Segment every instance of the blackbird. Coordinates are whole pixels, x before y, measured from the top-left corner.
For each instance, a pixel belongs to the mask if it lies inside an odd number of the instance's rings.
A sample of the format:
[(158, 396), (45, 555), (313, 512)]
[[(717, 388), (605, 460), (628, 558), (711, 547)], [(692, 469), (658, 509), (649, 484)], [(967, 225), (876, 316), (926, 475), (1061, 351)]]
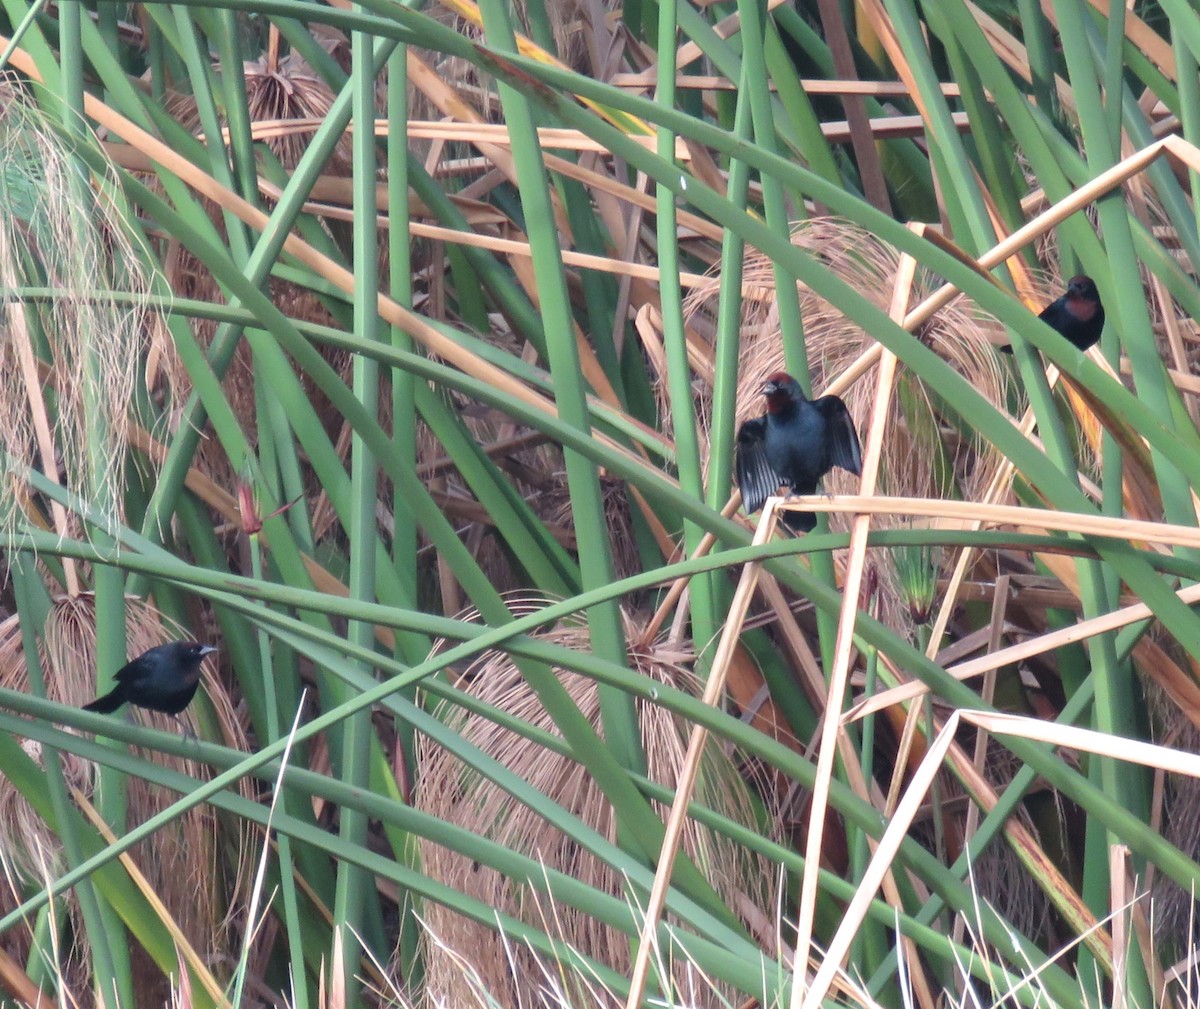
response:
[(205, 656), (217, 651), (215, 647), (195, 642), (172, 642), (149, 649), (122, 667), (115, 675), (116, 685), (110, 692), (85, 705), (84, 710), (109, 714), (126, 703), (176, 717), (192, 700), (200, 681), (200, 666)]
[[(1045, 307), (1039, 315), (1040, 319), (1056, 330), (1081, 351), (1085, 351), (1099, 341), (1104, 326), (1105, 314), (1095, 283), (1090, 277), (1081, 275), (1071, 279), (1065, 293)], [(1007, 353), (1012, 353), (1011, 345), (1000, 348)]]
[[(748, 420), (739, 429), (737, 440), (736, 473), (746, 512), (754, 512), (783, 485), (791, 494), (814, 494), (821, 478), (836, 465), (856, 475), (861, 475), (861, 449), (853, 421), (843, 401), (835, 395), (808, 401), (795, 379), (782, 371), (769, 376), (762, 390), (767, 402), (767, 414)], [(815, 527), (816, 517), (811, 513), (789, 511), (781, 513), (785, 521), (795, 531), (809, 531)]]

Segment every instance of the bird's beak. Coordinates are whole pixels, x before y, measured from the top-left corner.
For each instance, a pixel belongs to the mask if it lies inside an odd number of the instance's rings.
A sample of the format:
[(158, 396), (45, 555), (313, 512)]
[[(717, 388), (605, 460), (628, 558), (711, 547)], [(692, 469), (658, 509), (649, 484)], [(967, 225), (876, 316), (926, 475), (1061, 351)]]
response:
[(203, 645), (200, 650), (201, 657), (211, 654), (217, 653), (219, 651), (216, 647), (208, 645)]
[(772, 395), (778, 391), (779, 387), (774, 381), (769, 381), (763, 386), (762, 393), (764, 395)]

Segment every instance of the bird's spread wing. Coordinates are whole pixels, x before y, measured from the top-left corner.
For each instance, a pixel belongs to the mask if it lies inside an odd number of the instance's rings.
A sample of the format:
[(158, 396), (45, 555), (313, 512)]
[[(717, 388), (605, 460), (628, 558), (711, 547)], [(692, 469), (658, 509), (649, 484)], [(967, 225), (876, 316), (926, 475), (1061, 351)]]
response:
[(760, 509), (767, 498), (778, 491), (782, 481), (767, 460), (765, 447), (766, 417), (747, 420), (738, 431), (736, 458), (736, 475), (743, 499), (743, 506), (748, 514)]
[(830, 463), (840, 467), (856, 475), (861, 475), (862, 464), (860, 442), (851, 416), (844, 403), (839, 397), (830, 395), (814, 400), (812, 405), (821, 413), (826, 422), (826, 434), (828, 442)]

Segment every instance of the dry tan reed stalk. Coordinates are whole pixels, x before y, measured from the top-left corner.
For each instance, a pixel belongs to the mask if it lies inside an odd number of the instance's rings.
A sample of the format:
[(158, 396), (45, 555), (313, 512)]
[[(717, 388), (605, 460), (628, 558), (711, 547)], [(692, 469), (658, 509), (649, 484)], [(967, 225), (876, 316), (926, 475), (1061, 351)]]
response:
[(1025, 530), (1072, 532), (1092, 537), (1159, 544), (1171, 547), (1200, 547), (1200, 531), (1194, 527), (1109, 516), (1008, 505), (984, 505), (971, 501), (957, 501), (931, 498), (843, 495), (830, 496), (812, 495), (794, 495), (781, 505), (785, 510), (822, 511), (833, 513), (857, 513), (888, 514), (944, 520), (944, 528), (959, 528), (959, 524), (977, 521), (984, 525), (1015, 526)]
[[(911, 96), (911, 89), (901, 81), (873, 81), (834, 79), (801, 78), (799, 82), (802, 89), (809, 95), (828, 95), (835, 96), (858, 95), (884, 98), (901, 97), (906, 98)], [(676, 87), (685, 90), (723, 91), (737, 90), (738, 84), (720, 76), (678, 73), (676, 77)], [(658, 85), (660, 76), (655, 68), (647, 71), (618, 73), (607, 82), (616, 87), (639, 89), (645, 89)], [(942, 95), (956, 98), (961, 96), (961, 88), (955, 82), (939, 84)]]
[[(433, 239), (460, 246), (478, 248), (504, 255), (531, 258), (532, 252), (528, 242), (414, 222), (409, 223), (408, 230), (413, 236)], [(633, 277), (657, 283), (661, 280), (658, 267), (563, 249), (561, 254), (564, 265), (622, 276)], [(329, 219), (352, 222), (355, 216), (353, 210), (325, 203), (305, 202), (305, 211)], [(709, 281), (701, 274), (679, 273), (679, 280), (684, 287), (693, 288), (706, 285)], [(390, 227), (390, 219), (382, 214), (378, 219), (381, 227)], [(279, 194), (278, 187), (263, 187)]]
[(0, 949), (0, 988), (18, 1000), (21, 1005), (35, 1006), (39, 1009), (60, 1009), (63, 1004), (55, 1000), (33, 981), (19, 961), (5, 950)]
[[(1138, 603), (1103, 615), (1078, 622), (1072, 625), (999, 650), (984, 656), (948, 667), (945, 671), (957, 679), (962, 680), (1034, 656), (1048, 653), (1067, 644), (1077, 643), (1140, 621), (1153, 618), (1154, 614), (1146, 604)], [(891, 705), (920, 696), (929, 690), (920, 681), (907, 681), (898, 686), (866, 698), (848, 709), (842, 717), (845, 722), (854, 721)], [(1200, 603), (1200, 586), (1192, 585), (1176, 591), (1180, 601), (1189, 605)]]
[[(1153, 767), (1165, 767), (1194, 776), (1200, 776), (1200, 757), (1136, 740), (1119, 739), (1105, 733), (1046, 722), (1037, 718), (959, 709), (952, 712), (930, 747), (889, 824), (854, 897), (850, 902), (811, 986), (804, 997), (801, 1009), (818, 1009), (828, 991), (833, 977), (863, 921), (868, 907), (910, 827), (922, 801), (954, 741), (960, 722), (974, 725), (996, 734), (1007, 734)], [(1110, 958), (1105, 966), (1111, 977), (1112, 963)]]
[[(859, 513), (853, 524), (843, 590), (843, 604), (839, 617), (833, 664), (830, 672), (810, 812), (804, 870), (797, 910), (796, 955), (793, 962), (792, 1009), (797, 1009), (808, 986), (808, 967), (819, 884), (819, 865), (835, 755), (844, 727), (832, 714), (842, 710), (849, 677), (854, 632), (865, 565), (867, 540), (872, 516)], [(863, 461), (860, 493), (869, 499), (875, 492), (894, 390), (897, 360), (891, 352), (884, 350), (877, 374), (875, 398)], [(918, 264), (911, 257), (903, 256), (899, 261), (889, 314), (895, 319), (903, 320), (910, 298)], [(934, 995), (911, 947), (908, 951), (914, 967), (913, 977), (917, 996), (924, 1009), (932, 1009)]]
[[(627, 1009), (639, 1009), (647, 980), (658, 929), (687, 815), (709, 732), (703, 725), (692, 725), (682, 768), (676, 780), (676, 792), (668, 817), (652, 889), (643, 912), (643, 921), (631, 974)], [(761, 571), (761, 563), (752, 562), (743, 569), (705, 685), (702, 702), (714, 708), (723, 696), (725, 683), (741, 632)], [(777, 517), (772, 503), (768, 500), (752, 542), (756, 545), (765, 543), (774, 532)]]
[[(140, 869), (136, 861), (128, 851), (124, 851), (118, 857), (122, 865), (169, 934), (177, 952), (182, 967), (184, 963), (196, 974), (205, 990), (216, 1005), (225, 1009), (233, 1009), (225, 996), (221, 985), (212, 974), (205, 961), (179, 925), (150, 882)], [(73, 787), (71, 791), (73, 799), (99, 833), (108, 844), (116, 844), (117, 838), (111, 828), (82, 791)], [(186, 969), (181, 974), (180, 983), (190, 983)]]
[[(512, 141), (508, 126), (503, 123), (434, 121), (411, 119), (406, 123), (406, 132), (411, 139), (441, 140), (472, 144), (494, 144), (511, 147)], [(305, 116), (296, 118), (255, 118), (251, 125), (251, 136), (256, 140), (276, 140), (315, 133), (326, 121), (322, 116)], [(537, 126), (538, 143), (545, 149), (598, 153), (607, 153), (607, 149), (581, 131), (571, 128)], [(631, 134), (629, 139), (653, 151), (658, 141), (654, 136)], [(387, 137), (390, 127), (388, 119), (375, 119), (373, 127), (376, 136)], [(689, 161), (692, 155), (683, 140), (676, 141), (675, 159)], [(229, 143), (229, 129), (222, 128), (222, 142)], [(354, 125), (347, 126), (347, 136), (353, 136)], [(201, 132), (196, 136), (203, 141), (205, 135)]]

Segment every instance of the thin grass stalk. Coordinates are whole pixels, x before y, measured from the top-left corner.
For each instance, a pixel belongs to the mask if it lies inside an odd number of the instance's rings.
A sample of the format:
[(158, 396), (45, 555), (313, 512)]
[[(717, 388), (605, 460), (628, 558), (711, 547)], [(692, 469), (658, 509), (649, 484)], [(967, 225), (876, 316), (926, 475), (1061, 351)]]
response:
[[(740, 491), (735, 491), (731, 499), (732, 507), (726, 502), (733, 475), (736, 408), (743, 300), (742, 296), (745, 243), (733, 230), (725, 230), (721, 239), (720, 277), (713, 368), (711, 419), (706, 497), (709, 507), (731, 516), (740, 504)], [(746, 210), (750, 172), (746, 162), (735, 158), (728, 165), (727, 199), (742, 212)], [(754, 133), (748, 88), (738, 88), (733, 127), (733, 133), (748, 143)], [(711, 578), (711, 597), (722, 606), (730, 596), (723, 580)], [(697, 550), (697, 556), (713, 547), (708, 535)], [(747, 65), (743, 64), (742, 85), (746, 84)], [(696, 640), (711, 640), (696, 634)], [(668, 597), (676, 594), (674, 585)]]
[[(296, 890), (295, 869), (289, 835), (280, 835), (277, 840), (284, 927), (286, 931), (291, 975), (293, 979), (292, 998), (297, 1009), (308, 1009), (308, 988), (304, 983), (305, 973), (300, 908)], [(267, 739), (273, 741), (281, 737), (278, 700), (275, 689), (276, 676), (269, 638), (260, 631), (257, 635), (266, 715)], [(248, 537), (253, 579), (262, 582), (264, 575), (258, 531), (251, 531)], [(291, 795), (284, 792), (285, 809), (289, 806)], [(280, 763), (286, 766), (288, 753), (285, 749)], [(278, 802), (280, 794), (277, 783), (274, 802)], [(253, 529), (254, 522), (252, 518), (248, 528)], [(240, 999), (235, 998), (234, 1005), (240, 1005)], [(239, 972), (239, 985), (244, 975)], [(264, 848), (268, 841), (264, 835)]]
[[(401, 43), (388, 59), (387, 119), (388, 125), (386, 154), (387, 164), (389, 294), (399, 305), (411, 309), (413, 292), (410, 232), (407, 70), (408, 47)], [(416, 439), (415, 380), (409, 373), (392, 370), (390, 376), (392, 391), (393, 438), (400, 458), (415, 470), (417, 459)], [(414, 523), (406, 521), (401, 509), (393, 507), (393, 563), (406, 600), (413, 605), (417, 598), (417, 530)], [(391, 343), (399, 350), (414, 351), (413, 339), (394, 323), (390, 328)]]
[[(755, 0), (739, 0), (738, 9), (744, 42), (743, 55), (746, 70), (742, 81), (748, 89), (755, 143), (761, 149), (778, 155), (777, 122), (768, 85), (768, 75), (764, 52), (765, 25), (759, 5)], [(773, 263), (776, 304), (787, 364), (807, 392), (811, 393), (807, 355), (796, 278), (778, 263)], [(791, 236), (791, 217), (781, 182), (771, 174), (761, 178), (766, 225), (790, 242)]]
[(62, 99), (61, 117), (66, 130), (79, 136), (85, 130), (84, 107), (84, 88), (85, 66), (81, 39), (82, 5), (74, 0), (67, 0), (66, 5), (59, 10), (59, 44), (58, 53), (62, 76), (59, 87), (56, 92)]
[[(209, 173), (222, 185), (232, 190), (235, 186), (222, 135), (209, 51), (207, 37), (201, 42), (199, 30), (187, 8), (178, 5), (173, 11), (182, 51), (181, 55), (186, 64), (199, 122), (204, 134), (203, 149), (207, 161)], [(244, 264), (249, 254), (248, 237), (242, 225), (232, 214), (225, 210), (223, 216), (230, 255), (240, 264)]]
[[(1183, 43), (1181, 34), (1173, 34), (1172, 46), (1178, 68), (1177, 83), (1179, 96), (1182, 133), (1185, 140), (1194, 145), (1200, 142), (1200, 64), (1193, 49)], [(1188, 176), (1192, 193), (1200, 190), (1200, 171), (1189, 165)], [(1200, 241), (1200, 220), (1195, 223), (1196, 238)]]
[[(270, 849), (270, 838), (273, 817), (280, 804), (280, 799), (291, 791), (283, 788), (283, 779), (291, 757), (290, 746), (282, 752), (279, 763), (279, 772), (273, 784), (270, 806), (263, 832), (263, 846), (251, 902), (246, 915), (248, 924), (243, 937), (242, 949), (235, 974), (233, 993), (233, 1006), (241, 1006), (253, 936), (257, 932), (258, 904), (261, 897)], [(305, 966), (302, 953), (303, 947), (293, 871), (290, 856), (290, 836), (280, 833), (277, 838), (281, 884), (284, 888), (284, 900), (289, 948), (291, 958), (292, 998), (298, 1009), (308, 1003)], [(298, 707), (287, 738), (293, 739), (302, 713)], [(257, 550), (256, 536), (252, 536), (251, 548)], [(106, 838), (110, 845), (114, 838)], [(269, 670), (269, 661), (264, 666)]]
[[(775, 8), (765, 25), (764, 53), (768, 75), (775, 87), (777, 99), (783, 114), (777, 117), (782, 121), (786, 116), (787, 126), (781, 139), (815, 171), (832, 181), (838, 180), (840, 175), (835, 158), (805, 84), (799, 78), (796, 67), (781, 38), (780, 25), (783, 18), (792, 13), (789, 6)], [(798, 218), (806, 217), (806, 208), (799, 193), (790, 193), (789, 198), (794, 215)], [(746, 71), (747, 62), (743, 60), (743, 75)]]
[(14, 28), (12, 37), (0, 53), (0, 72), (6, 68), (12, 53), (20, 43), (25, 34), (41, 14), (48, 0), (37, 0), (28, 7), (26, 12)]
[[(377, 156), (373, 126), (375, 109), (374, 38), (357, 31), (352, 36), (354, 203), (353, 259), (355, 278), (354, 329), (366, 343), (380, 342), (380, 322), (376, 309), (379, 292), (377, 271), (378, 245), (375, 184)], [(351, 450), (350, 598), (370, 601), (375, 597), (376, 511), (378, 468), (371, 447), (357, 430), (353, 432)], [(339, 860), (332, 925), (337, 936), (362, 936), (378, 913), (373, 884), (355, 865)], [(341, 776), (358, 787), (370, 789), (370, 762), (373, 733), (370, 711), (365, 709), (346, 721), (342, 744)], [(379, 366), (372, 358), (354, 357), (354, 394), (373, 420), (378, 415)], [(368, 820), (355, 810), (341, 810), (338, 838), (347, 846), (363, 846), (367, 839)], [(359, 985), (355, 969), (359, 957), (353, 943), (346, 941), (335, 968), (344, 972), (347, 998), (352, 1002), (358, 999)], [(374, 647), (374, 629), (368, 622), (352, 621), (346, 629), (349, 640), (366, 649)], [(371, 667), (359, 664), (355, 671), (370, 677)]]
[[(709, 506), (728, 516), (737, 511), (742, 494), (735, 490), (729, 504), (725, 503), (727, 488), (731, 486), (733, 470), (733, 441), (736, 436), (739, 349), (742, 342), (742, 280), (745, 261), (745, 243), (732, 229), (721, 234), (720, 290), (716, 304), (716, 331), (713, 366), (713, 400), (708, 443), (708, 483), (706, 497)], [(734, 158), (728, 165), (726, 198), (745, 213), (751, 172), (744, 161)], [(736, 108), (733, 115), (733, 133), (749, 142), (754, 131), (751, 113), (749, 89), (743, 86), (738, 91)], [(730, 593), (724, 579), (708, 578), (710, 599), (725, 612)], [(647, 636), (671, 598), (683, 589), (683, 582), (676, 582), (647, 628)], [(697, 625), (692, 636), (697, 641), (712, 641), (715, 630)], [(708, 533), (692, 555), (701, 555), (714, 546)], [(741, 83), (745, 86), (751, 68), (743, 61)]]
[[(258, 205), (259, 197), (256, 181), (258, 175), (250, 120), (244, 67), (251, 55), (243, 50), (241, 31), (232, 10), (220, 9), (214, 12), (217, 24), (216, 41), (220, 54), (220, 82), (223, 93), (223, 108), (228, 149), (223, 155), (230, 158), (232, 165), (232, 177), (236, 184), (236, 189), (248, 202)], [(230, 229), (230, 240), (235, 243), (245, 241), (244, 233), (236, 236)], [(272, 26), (269, 31), (276, 34), (277, 30)]]
[[(888, 940), (877, 927), (869, 927), (858, 933), (849, 956), (850, 962), (860, 965), (860, 973), (865, 977), (870, 977), (872, 970), (879, 965), (884, 958)], [(875, 773), (875, 753), (876, 719), (874, 715), (863, 718), (860, 732), (861, 770), (866, 781), (873, 781)], [(861, 880), (869, 859), (870, 851), (868, 836), (864, 832), (856, 831), (851, 836), (850, 859), (850, 880), (857, 883)], [(874, 695), (877, 686), (879, 665), (878, 654), (874, 648), (867, 648), (864, 657), (864, 696)], [(960, 940), (960, 934), (954, 933), (955, 942)]]
[[(748, 89), (756, 144), (761, 150), (778, 154), (777, 121), (771, 102), (763, 42), (767, 30), (756, 0), (739, 0), (738, 9), (745, 41), (742, 56), (746, 67), (745, 82)], [(772, 264), (775, 287), (775, 304), (784, 345), (785, 359), (791, 373), (798, 378), (807, 395), (812, 393), (806, 344), (796, 276), (776, 260)], [(791, 224), (782, 184), (774, 175), (766, 174), (761, 177), (766, 225), (777, 234), (791, 242)], [(833, 648), (835, 625), (826, 615), (818, 614), (818, 629), (822, 651), (827, 658)], [(819, 555), (814, 558), (814, 572), (832, 585), (835, 581), (832, 557)]]
[[(684, 326), (682, 293), (679, 281), (680, 261), (675, 194), (663, 186), (656, 190), (656, 232), (660, 277), (658, 286), (666, 360), (670, 411), (675, 444), (675, 460), (681, 488), (701, 502), (706, 498), (687, 342)], [(676, 76), (677, 0), (659, 0), (658, 63), (659, 74), (656, 100), (666, 108), (676, 106)], [(717, 604), (719, 597), (713, 580), (705, 578), (692, 583), (690, 599), (693, 615), (693, 638), (702, 642), (708, 642), (722, 622)], [(683, 548), (689, 556), (695, 554), (703, 537), (703, 530), (685, 518), (683, 525)], [(675, 162), (676, 137), (672, 131), (659, 127), (657, 152), (664, 161)]]
[[(958, 83), (962, 103), (972, 124), (970, 139), (977, 151), (978, 167), (973, 166), (976, 179), (977, 199), (985, 212), (994, 207), (1003, 223), (1003, 227), (997, 227), (994, 221), (988, 230), (988, 234), (1010, 232), (1025, 224), (1021, 201), (1025, 181), (1014, 159), (1003, 124), (983, 87), (972, 61), (968, 57), (958, 39), (946, 32), (941, 37), (951, 64), (953, 78)], [(931, 24), (937, 24), (940, 18), (938, 5), (925, 5)], [(985, 238), (979, 248), (987, 247), (988, 242)], [(1032, 250), (1026, 250), (1026, 255), (1032, 260)]]

